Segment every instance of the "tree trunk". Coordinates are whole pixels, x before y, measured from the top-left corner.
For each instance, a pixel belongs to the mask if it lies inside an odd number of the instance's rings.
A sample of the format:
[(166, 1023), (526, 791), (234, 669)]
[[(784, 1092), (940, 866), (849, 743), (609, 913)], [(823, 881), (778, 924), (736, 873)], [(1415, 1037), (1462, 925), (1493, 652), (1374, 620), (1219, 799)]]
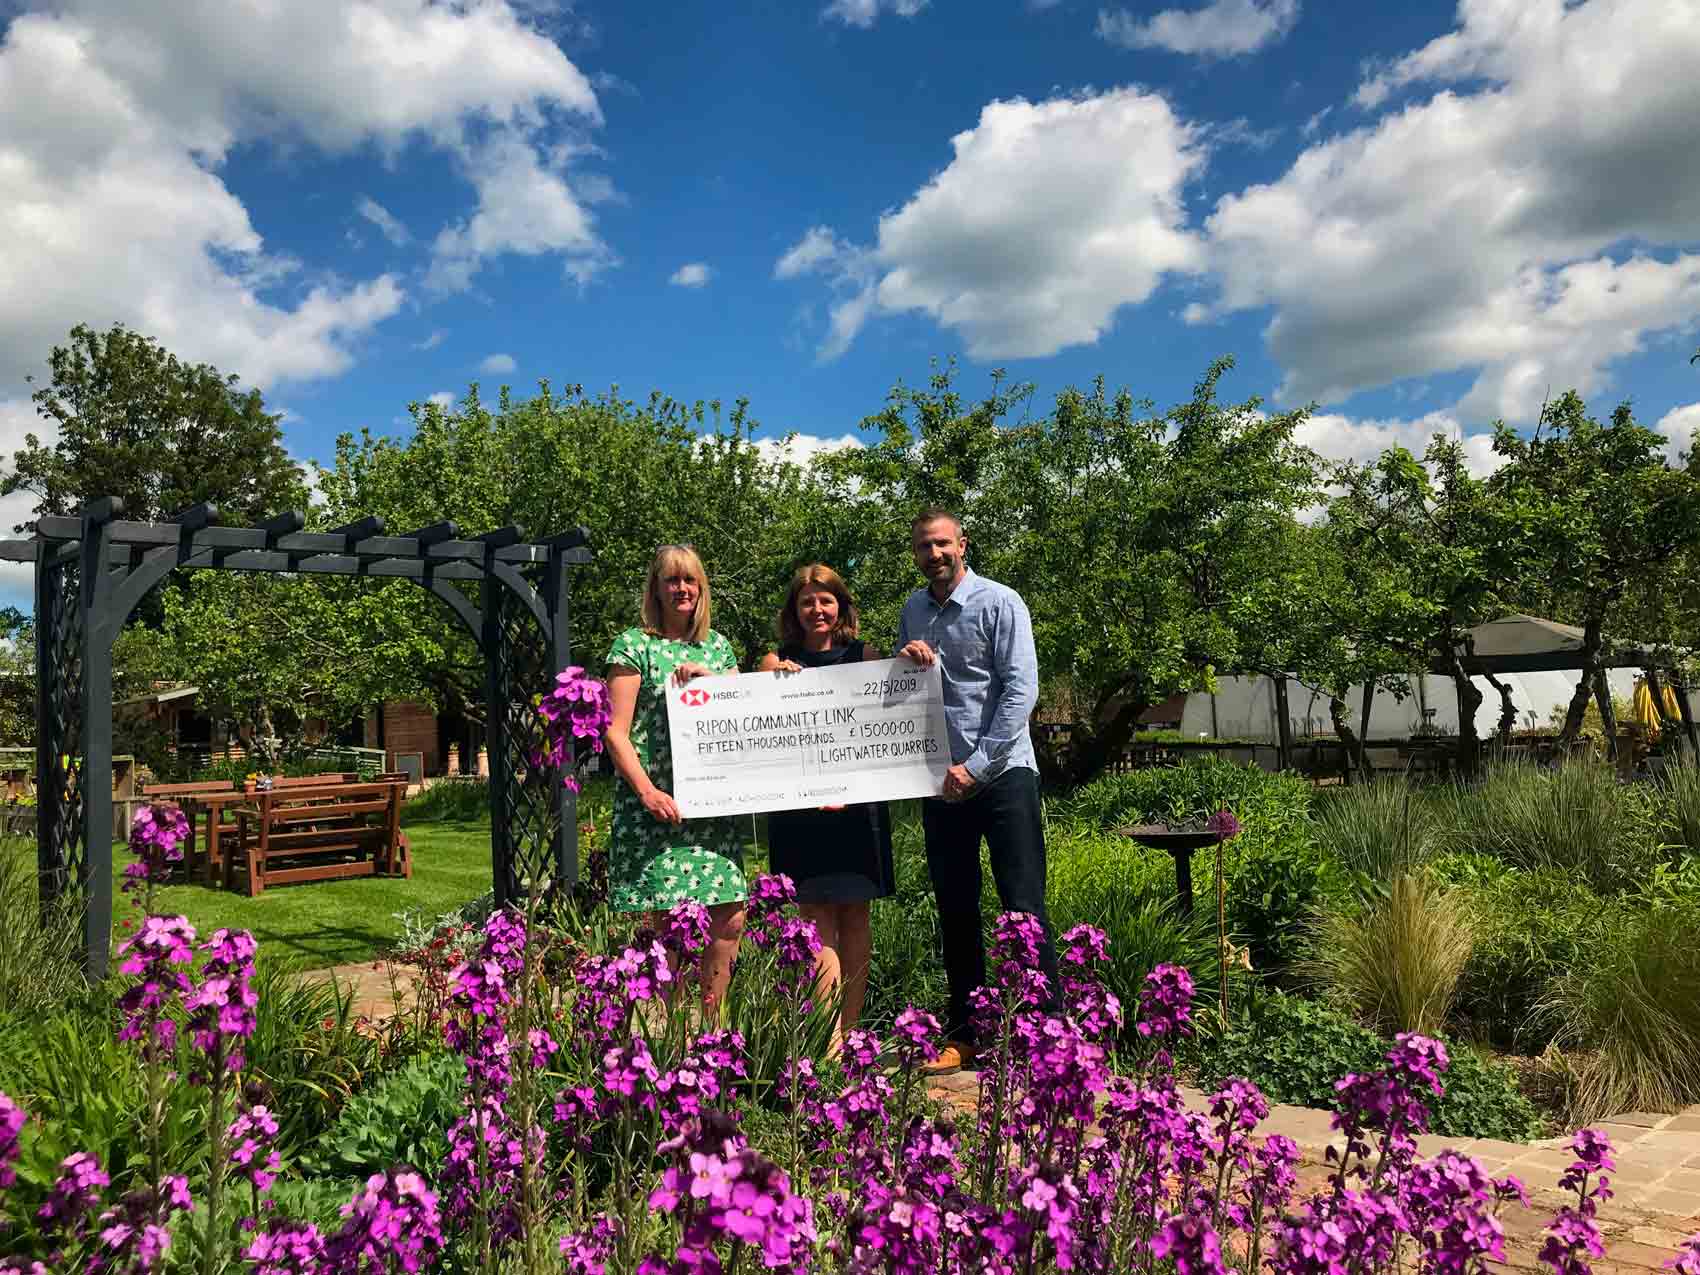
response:
[(1511, 686), (1503, 682), (1490, 672), (1483, 670), (1483, 676), (1499, 695), (1501, 699), (1501, 711), (1497, 728), (1497, 734), (1502, 751), (1509, 744), (1518, 717)]
[(1593, 680), (1597, 667), (1602, 641), (1600, 619), (1591, 616), (1585, 621), (1583, 644), (1580, 654), (1580, 676), (1567, 710), (1565, 722), (1558, 741), (1562, 745), (1572, 743), (1580, 733), (1588, 701), (1593, 694)]
[(1359, 734), (1356, 747), (1357, 767), (1363, 778), (1367, 780), (1371, 777), (1367, 756), (1367, 745), (1375, 683), (1373, 677), (1364, 683)]
[(1331, 721), (1337, 737), (1342, 742), (1342, 779), (1347, 778), (1355, 757), (1361, 757), (1359, 738), (1353, 731), (1349, 722), (1346, 703), (1341, 694), (1330, 692), (1329, 709)]
[(1617, 725), (1609, 684), (1603, 668), (1595, 667), (1592, 677), (1595, 697), (1599, 708), (1606, 747), (1606, 755), (1608, 759), (1616, 759), (1618, 750)]
[(1479, 773), (1481, 762), (1481, 747), (1475, 724), (1476, 714), (1484, 698), (1483, 694), (1474, 684), (1469, 674), (1464, 671), (1461, 661), (1454, 654), (1451, 659), (1451, 674), (1458, 700), (1459, 738), (1457, 761), (1460, 776), (1466, 779), (1473, 778)]
[(1673, 677), (1673, 688), (1681, 717), (1684, 733), (1691, 754), (1700, 758), (1700, 733), (1698, 733), (1686, 685), (1680, 677)]
[(1088, 782), (1099, 774), (1126, 749), (1136, 731), (1139, 717), (1150, 705), (1141, 699), (1127, 699), (1108, 721), (1100, 721), (1087, 733), (1078, 728), (1073, 733), (1064, 766), (1064, 777), (1067, 783), (1076, 786)]
[(1274, 695), (1277, 720), (1278, 770), (1285, 771), (1292, 765), (1292, 740), (1291, 719), (1288, 697), (1287, 678), (1277, 675), (1274, 679)]

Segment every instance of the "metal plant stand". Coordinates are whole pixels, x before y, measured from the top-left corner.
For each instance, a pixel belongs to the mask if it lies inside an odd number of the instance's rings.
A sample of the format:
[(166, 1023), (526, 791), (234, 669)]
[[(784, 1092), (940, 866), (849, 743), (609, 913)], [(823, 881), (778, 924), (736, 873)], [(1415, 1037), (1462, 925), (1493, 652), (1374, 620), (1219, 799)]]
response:
[(1177, 909), (1182, 918), (1190, 918), (1194, 911), (1194, 897), (1191, 867), (1191, 857), (1197, 849), (1216, 844), (1218, 837), (1216, 833), (1205, 830), (1171, 830), (1167, 825), (1129, 825), (1117, 830), (1119, 834), (1129, 837), (1140, 844), (1168, 852), (1174, 861), (1177, 887)]
[(90, 502), (78, 517), (42, 516), (31, 539), (0, 541), (0, 560), (34, 563), (37, 646), (37, 846), (43, 904), (71, 896), (82, 919), (86, 969), (91, 979), (105, 976), (111, 944), (113, 817), (107, 790), (112, 762), (112, 644), (123, 624), (149, 592), (176, 568), (408, 579), (442, 599), (478, 643), (485, 657), (493, 886), (498, 905), (514, 902), (534, 888), (577, 884), (578, 867), (575, 795), (531, 759), (542, 753), (542, 727), (533, 703), (570, 662), (570, 566), (589, 563), (588, 533), (583, 527), (534, 543), (516, 526), (463, 540), (454, 522), (441, 522), (400, 536), (385, 535), (385, 521), (374, 516), (327, 532), (306, 533), (304, 514), (290, 511), (251, 527), (218, 527), (214, 506), (198, 505), (163, 523), (124, 521), (120, 501), (110, 497)]

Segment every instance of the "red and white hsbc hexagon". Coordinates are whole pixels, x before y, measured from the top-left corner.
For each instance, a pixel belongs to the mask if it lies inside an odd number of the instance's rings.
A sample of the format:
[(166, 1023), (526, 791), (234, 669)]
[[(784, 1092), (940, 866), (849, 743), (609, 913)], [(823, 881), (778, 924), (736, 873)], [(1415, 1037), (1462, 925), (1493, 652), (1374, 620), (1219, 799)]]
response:
[(688, 707), (697, 707), (705, 705), (709, 702), (710, 698), (708, 691), (700, 688), (688, 687), (681, 691), (678, 698), (680, 703)]

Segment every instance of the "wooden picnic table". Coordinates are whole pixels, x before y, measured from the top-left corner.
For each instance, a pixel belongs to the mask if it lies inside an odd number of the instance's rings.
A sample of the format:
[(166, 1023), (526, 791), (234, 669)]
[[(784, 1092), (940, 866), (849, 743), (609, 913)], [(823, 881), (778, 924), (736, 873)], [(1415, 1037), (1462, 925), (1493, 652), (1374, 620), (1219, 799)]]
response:
[(410, 852), (399, 824), (400, 808), (409, 781), (406, 776), (366, 782), (277, 787), (245, 795), (234, 807), (237, 837), (224, 859), (224, 885), (234, 889), (239, 871), (251, 898), (270, 885), (374, 875), (411, 875)]

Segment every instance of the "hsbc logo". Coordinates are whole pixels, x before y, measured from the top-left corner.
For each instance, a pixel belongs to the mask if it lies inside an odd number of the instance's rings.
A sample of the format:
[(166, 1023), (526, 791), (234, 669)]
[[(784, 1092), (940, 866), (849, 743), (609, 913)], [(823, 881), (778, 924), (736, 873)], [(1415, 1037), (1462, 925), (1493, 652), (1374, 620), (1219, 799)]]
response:
[(679, 702), (688, 707), (696, 707), (704, 705), (710, 701), (710, 695), (706, 690), (699, 688), (686, 688), (679, 694)]

